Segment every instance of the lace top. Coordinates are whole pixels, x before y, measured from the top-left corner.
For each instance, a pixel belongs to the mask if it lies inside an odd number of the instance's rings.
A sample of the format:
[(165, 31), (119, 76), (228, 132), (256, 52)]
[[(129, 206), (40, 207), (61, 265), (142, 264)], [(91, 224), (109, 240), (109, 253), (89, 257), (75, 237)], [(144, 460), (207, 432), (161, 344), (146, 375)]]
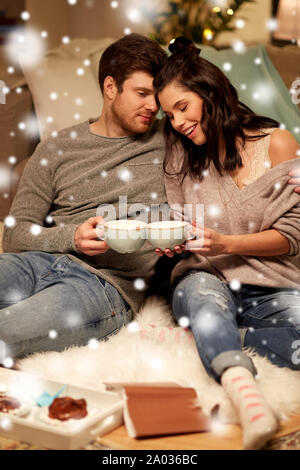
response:
[[(240, 186), (243, 187), (248, 185), (256, 180), (268, 171), (272, 167), (272, 163), (270, 159), (268, 150), (269, 148), (272, 132), (277, 128), (265, 129), (270, 134), (265, 137), (257, 140), (253, 142), (254, 151), (253, 149), (254, 155), (250, 160), (248, 156), (249, 164), (249, 175), (241, 180)], [(243, 150), (241, 151), (242, 159), (246, 152), (247, 151)]]

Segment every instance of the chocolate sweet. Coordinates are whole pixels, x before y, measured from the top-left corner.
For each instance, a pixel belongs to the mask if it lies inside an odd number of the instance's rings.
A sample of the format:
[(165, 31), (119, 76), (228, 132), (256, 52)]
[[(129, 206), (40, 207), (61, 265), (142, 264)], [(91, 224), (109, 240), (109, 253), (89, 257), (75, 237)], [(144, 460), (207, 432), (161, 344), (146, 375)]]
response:
[(49, 407), (49, 411), (48, 416), (53, 419), (57, 419), (63, 421), (70, 419), (81, 419), (87, 416), (87, 404), (85, 399), (80, 399), (76, 400), (70, 397), (62, 397), (60, 398), (56, 398)]
[(7, 396), (3, 395), (5, 396), (0, 396), (0, 412), (7, 413), (11, 410), (21, 407), (21, 403), (20, 402), (17, 398)]

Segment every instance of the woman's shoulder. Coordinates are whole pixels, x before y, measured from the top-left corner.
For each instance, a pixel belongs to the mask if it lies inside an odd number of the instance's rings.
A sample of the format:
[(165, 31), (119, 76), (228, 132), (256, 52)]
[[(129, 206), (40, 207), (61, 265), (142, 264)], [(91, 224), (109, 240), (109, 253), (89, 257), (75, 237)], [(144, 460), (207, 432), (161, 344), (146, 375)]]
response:
[(297, 141), (291, 132), (284, 129), (276, 128), (272, 130), (270, 139), (269, 152), (269, 157), (272, 163), (272, 167), (273, 167), (285, 161), (294, 159), (298, 157), (297, 153), (300, 149), (300, 147)]

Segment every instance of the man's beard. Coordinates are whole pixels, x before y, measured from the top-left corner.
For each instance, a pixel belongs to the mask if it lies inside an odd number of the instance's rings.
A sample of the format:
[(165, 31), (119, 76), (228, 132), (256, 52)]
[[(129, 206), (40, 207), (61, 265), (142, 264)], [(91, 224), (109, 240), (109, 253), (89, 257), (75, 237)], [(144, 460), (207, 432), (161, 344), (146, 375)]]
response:
[(144, 123), (144, 125), (141, 120), (139, 124), (138, 121), (138, 117), (136, 113), (135, 117), (135, 121), (131, 120), (126, 116), (125, 118), (122, 113), (118, 112), (116, 108), (118, 107), (113, 104), (111, 108), (111, 117), (114, 123), (116, 124), (126, 132), (126, 133), (131, 134), (137, 134), (146, 133), (151, 126), (153, 120), (152, 118), (148, 125), (148, 123)]

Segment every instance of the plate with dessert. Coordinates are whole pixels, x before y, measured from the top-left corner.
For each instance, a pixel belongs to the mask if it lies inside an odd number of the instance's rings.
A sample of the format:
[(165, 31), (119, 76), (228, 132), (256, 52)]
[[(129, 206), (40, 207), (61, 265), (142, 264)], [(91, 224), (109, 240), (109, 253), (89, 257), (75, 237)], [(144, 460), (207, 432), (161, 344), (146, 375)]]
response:
[(99, 436), (109, 432), (123, 423), (123, 413), (124, 403), (117, 392), (105, 391), (100, 391), (78, 387), (49, 380), (18, 371), (6, 369), (0, 370), (0, 422), (3, 417), (8, 417), (12, 425), (7, 427), (0, 427), (0, 434), (7, 438), (31, 443), (44, 448), (66, 450), (79, 449)]

